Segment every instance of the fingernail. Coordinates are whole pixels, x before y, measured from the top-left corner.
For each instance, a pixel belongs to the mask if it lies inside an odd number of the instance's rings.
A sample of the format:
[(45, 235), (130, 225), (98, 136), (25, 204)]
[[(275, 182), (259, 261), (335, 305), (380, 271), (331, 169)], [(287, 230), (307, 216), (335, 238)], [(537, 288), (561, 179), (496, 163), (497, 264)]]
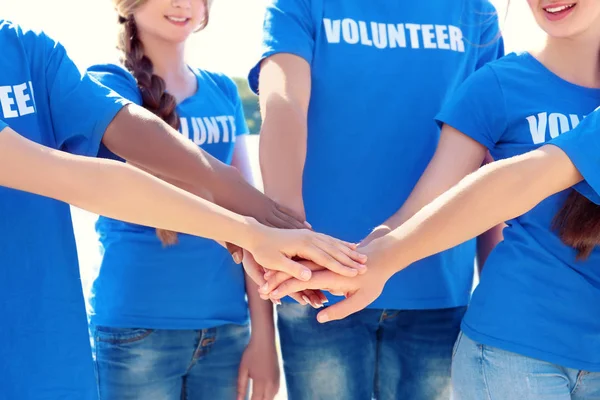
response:
[(312, 229), (312, 225), (307, 221), (305, 221), (304, 224), (310, 229)]
[(329, 301), (330, 300), (327, 299), (323, 300), (323, 304), (329, 303)]
[(276, 299), (275, 302), (276, 305), (281, 305), (282, 304), (280, 300)]
[(268, 293), (268, 282), (264, 284), (259, 288), (259, 292), (264, 293)]
[(302, 300), (303, 300), (307, 303), (305, 304), (310, 304), (312, 305), (308, 297), (304, 295), (302, 296)]
[(234, 262), (237, 264), (241, 263), (242, 260), (240, 255), (238, 254), (240, 253), (234, 253), (233, 256)]
[(305, 269), (301, 272), (300, 276), (302, 280), (309, 280), (311, 276), (311, 271), (307, 269)]
[(324, 312), (318, 314), (317, 319), (320, 323), (325, 323), (329, 321), (329, 317), (326, 312), (325, 314)]

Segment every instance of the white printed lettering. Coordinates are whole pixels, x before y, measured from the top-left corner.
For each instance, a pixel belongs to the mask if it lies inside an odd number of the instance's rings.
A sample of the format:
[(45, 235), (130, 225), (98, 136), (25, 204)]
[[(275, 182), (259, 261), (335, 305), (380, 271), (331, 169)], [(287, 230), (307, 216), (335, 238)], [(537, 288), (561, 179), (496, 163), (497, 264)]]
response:
[(554, 139), (563, 133), (569, 131), (569, 120), (565, 115), (557, 113), (553, 113), (548, 117), (548, 121), (550, 137)]
[(448, 42), (446, 41), (449, 37), (450, 36), (446, 33), (447, 31), (447, 26), (440, 25), (436, 25), (436, 31), (437, 47), (438, 49), (442, 49), (449, 50), (450, 46)]
[(460, 52), (464, 52), (465, 51), (463, 39), (462, 32), (459, 28), (453, 26), (449, 26), (450, 46), (452, 50)]
[(216, 119), (220, 124), (222, 128), (222, 142), (229, 142), (229, 133), (228, 121), (228, 117), (226, 116), (218, 116), (220, 117), (216, 117)]
[(363, 21), (359, 21), (359, 25), (361, 41), (361, 44), (368, 46), (372, 46), (374, 44), (373, 43), (369, 37), (369, 36), (366, 23)]
[(359, 36), (359, 32), (357, 23), (353, 20), (349, 19), (344, 19), (342, 22), (342, 34), (345, 41), (350, 44), (354, 44), (358, 43), (360, 39)]
[(416, 24), (409, 23), (405, 24), (405, 26), (407, 30), (408, 29), (410, 33), (411, 48), (415, 49), (420, 48), (419, 41), (419, 37), (418, 33), (421, 28), (421, 26)]
[(19, 115), (17, 110), (12, 108), (15, 104), (15, 100), (11, 97), (12, 91), (12, 86), (0, 86), (0, 103), (4, 117), (5, 118), (17, 118)]
[(323, 19), (325, 30), (326, 35), (328, 43), (340, 43), (340, 39), (341, 21), (337, 20), (332, 21), (328, 18)]
[(373, 42), (377, 48), (382, 49), (386, 48), (388, 43), (387, 39), (386, 24), (371, 22), (371, 28), (373, 36)]
[(543, 112), (538, 114), (536, 119), (536, 116), (530, 116), (526, 118), (529, 123), (530, 131), (534, 145), (535, 144), (543, 143), (545, 140), (545, 136), (547, 125), (547, 113)]
[(436, 45), (433, 40), (435, 39), (435, 35), (433, 31), (435, 26), (428, 24), (424, 25), (422, 25), (421, 29), (423, 37), (423, 44), (424, 48), (429, 49), (435, 49)]
[(389, 38), (390, 48), (397, 48), (395, 47), (406, 48), (406, 36), (403, 24), (398, 24), (397, 26), (392, 24), (388, 24), (388, 34)]

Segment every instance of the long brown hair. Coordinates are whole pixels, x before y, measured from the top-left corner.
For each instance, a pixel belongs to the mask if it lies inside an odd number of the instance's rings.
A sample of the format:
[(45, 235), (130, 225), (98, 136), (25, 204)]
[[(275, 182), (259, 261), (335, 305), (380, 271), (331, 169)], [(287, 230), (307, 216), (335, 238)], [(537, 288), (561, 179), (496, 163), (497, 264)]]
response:
[(558, 232), (559, 236), (563, 242), (577, 250), (577, 260), (584, 260), (589, 257), (596, 245), (600, 244), (600, 207), (589, 200), (584, 196), (572, 189), (562, 207), (554, 217), (553, 226)]
[[(122, 52), (121, 63), (133, 76), (136, 80), (143, 102), (142, 106), (158, 116), (175, 129), (179, 129), (179, 119), (176, 109), (177, 103), (176, 98), (166, 91), (166, 84), (164, 80), (153, 72), (153, 62), (145, 55), (143, 44), (139, 37), (136, 23), (133, 14), (147, 0), (112, 0), (119, 16), (118, 20), (120, 27), (118, 44), (117, 48)], [(157, 235), (165, 246), (176, 244), (178, 240), (176, 232), (160, 229), (156, 229)], [(205, 15), (198, 30), (204, 29), (208, 22), (208, 0), (204, 0)]]

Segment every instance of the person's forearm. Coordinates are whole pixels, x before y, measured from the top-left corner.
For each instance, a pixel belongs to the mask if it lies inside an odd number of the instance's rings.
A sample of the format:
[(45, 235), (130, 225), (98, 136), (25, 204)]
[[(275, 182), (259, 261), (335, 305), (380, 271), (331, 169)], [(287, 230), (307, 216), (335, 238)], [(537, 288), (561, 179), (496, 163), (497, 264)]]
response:
[(103, 141), (107, 148), (127, 161), (171, 182), (180, 182), (191, 192), (204, 189), (209, 191), (215, 203), (240, 214), (251, 216), (257, 202), (266, 200), (260, 192), (247, 183), (236, 169), (219, 161), (182, 136), (163, 121), (148, 111), (138, 106), (130, 105), (119, 112), (106, 130)]
[(386, 234), (403, 224), (425, 206), (456, 184), (467, 175), (480, 167), (485, 156), (486, 151), (484, 146), (449, 126), (444, 126), (436, 152), (408, 198), (397, 212), (377, 227), (364, 241), (368, 242)]
[(414, 262), (455, 246), (477, 236), (495, 225), (523, 214), (547, 197), (580, 182), (582, 178), (565, 153), (553, 146), (547, 146), (539, 150), (520, 156), (490, 164), (465, 178), (456, 186), (439, 197), (416, 214), (405, 223), (385, 236), (374, 241), (373, 245), (385, 254), (386, 263), (391, 269), (400, 270)]
[(261, 133), (259, 157), (265, 193), (276, 201), (290, 208), (301, 215), (305, 216), (302, 192), (302, 180), (307, 148), (307, 133), (306, 118), (299, 109), (291, 100), (282, 98), (272, 95), (266, 102), (263, 113), (264, 120)]
[(13, 132), (3, 132), (1, 137), (0, 178), (0, 185), (60, 200), (89, 211), (128, 222), (161, 228), (234, 243), (243, 246), (247, 240), (251, 238), (250, 231), (257, 224), (250, 218), (242, 217), (160, 180), (134, 167), (118, 162), (75, 156), (36, 144)]
[(258, 289), (258, 285), (256, 284), (246, 274), (246, 290), (248, 301), (248, 305), (250, 313), (251, 328), (253, 340), (263, 340), (267, 343), (275, 343), (275, 331), (273, 309), (273, 303), (270, 301), (261, 299)]

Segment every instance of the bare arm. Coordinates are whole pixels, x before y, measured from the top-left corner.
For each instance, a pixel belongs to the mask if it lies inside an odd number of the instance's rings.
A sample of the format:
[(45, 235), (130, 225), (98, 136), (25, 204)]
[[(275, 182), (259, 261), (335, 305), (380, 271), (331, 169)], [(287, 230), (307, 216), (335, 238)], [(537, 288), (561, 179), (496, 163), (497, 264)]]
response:
[(324, 288), (331, 291), (349, 295), (346, 299), (321, 312), (318, 317), (321, 322), (340, 319), (364, 308), (378, 297), (388, 279), (393, 275), (416, 261), (458, 245), (481, 234), (495, 225), (526, 213), (544, 199), (580, 182), (583, 178), (567, 155), (557, 147), (549, 145), (519, 156), (489, 164), (463, 179), (460, 183), (423, 208), (402, 225), (383, 237), (374, 240), (362, 249), (369, 257), (369, 270), (363, 275), (352, 278), (340, 277), (328, 271), (315, 272), (312, 279), (306, 283), (293, 280), (286, 281), (270, 294), (272, 298), (277, 299), (294, 292), (311, 288)]
[(249, 219), (239, 216), (181, 190), (175, 188), (154, 177), (126, 164), (112, 161), (76, 156), (39, 145), (21, 136), (7, 127), (0, 135), (0, 185), (60, 200), (89, 211), (129, 222), (152, 226), (157, 226), (182, 232), (221, 240), (232, 239), (236, 242), (243, 241)]
[(259, 88), (261, 113), (263, 121), (261, 130), (260, 155), (260, 163), (265, 192), (270, 197), (305, 217), (302, 193), (302, 179), (307, 147), (307, 116), (311, 90), (311, 74), (309, 64), (302, 58), (289, 54), (277, 54), (264, 60), (261, 67)]
[(424, 208), (404, 224), (381, 239), (381, 245), (388, 249), (386, 258), (402, 268), (415, 261), (455, 246), (484, 232), (499, 223), (509, 220), (525, 213), (549, 196), (571, 187), (583, 179), (581, 175), (566, 154), (555, 146), (547, 145), (537, 150), (515, 157), (490, 164), (465, 178), (457, 185)]
[(283, 270), (299, 278), (308, 279), (312, 271), (289, 259), (295, 257), (307, 258), (334, 269), (347, 269), (343, 264), (354, 267), (358, 265), (353, 259), (364, 261), (359, 255), (342, 242), (307, 230), (276, 230), (259, 224), (251, 218), (240, 216), (158, 179), (138, 169), (119, 162), (82, 157), (51, 149), (33, 142), (6, 127), (0, 133), (0, 185), (60, 200), (92, 212), (128, 222), (152, 226), (233, 243), (249, 250), (260, 264), (276, 270)]
[[(246, 290), (248, 298), (248, 304), (250, 309), (253, 338), (260, 338), (256, 340), (264, 340), (268, 343), (274, 343), (274, 335), (273, 304), (269, 301), (265, 301), (261, 299), (258, 291), (258, 285), (251, 279), (247, 275), (246, 280)], [(250, 139), (249, 135), (243, 135), (237, 139), (232, 160), (232, 166), (239, 170), (242, 175), (249, 183), (254, 184), (252, 170), (249, 157), (247, 141)]]
[(448, 125), (443, 125), (440, 140), (434, 156), (408, 198), (399, 210), (384, 223), (375, 229), (371, 235), (365, 239), (365, 244), (390, 232), (400, 226), (421, 209), (458, 182), (467, 175), (480, 167), (486, 154), (486, 150), (484, 146)]
[(304, 225), (279, 207), (271, 200), (247, 183), (236, 169), (222, 163), (182, 136), (163, 121), (148, 111), (138, 106), (130, 105), (120, 111), (109, 125), (103, 137), (103, 143), (113, 152), (126, 160), (171, 182), (180, 182), (187, 190), (197, 193), (196, 187), (207, 189), (216, 204), (240, 214), (254, 217), (260, 222), (271, 226), (303, 228)]

